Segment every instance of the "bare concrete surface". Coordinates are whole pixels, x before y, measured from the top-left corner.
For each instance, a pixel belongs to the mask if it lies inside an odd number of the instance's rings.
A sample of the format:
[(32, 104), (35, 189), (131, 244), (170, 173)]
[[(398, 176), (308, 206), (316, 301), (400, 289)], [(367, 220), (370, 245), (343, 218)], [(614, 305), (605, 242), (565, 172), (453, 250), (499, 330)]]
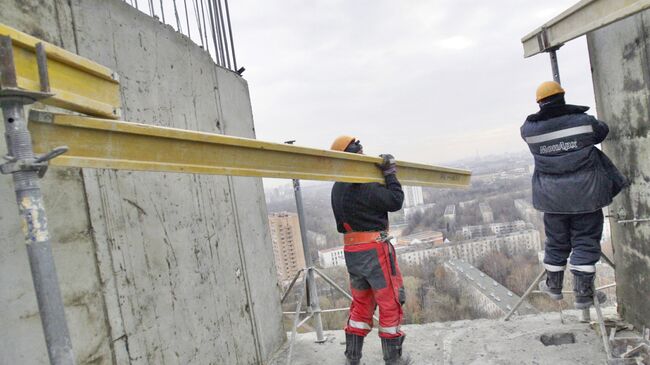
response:
[[(403, 330), (407, 335), (403, 351), (409, 354), (415, 365), (442, 364), (540, 364), (605, 364), (606, 356), (599, 334), (587, 324), (578, 322), (581, 314), (577, 311), (569, 311), (565, 313), (565, 324), (561, 324), (558, 312), (518, 317), (507, 322), (486, 319), (403, 326)], [(344, 350), (345, 335), (343, 331), (327, 331), (328, 342), (321, 344), (314, 343), (315, 333), (298, 334), (293, 348), (292, 365), (339, 365), (345, 363)], [(375, 330), (365, 339), (362, 364), (383, 364), (380, 341)], [(542, 335), (563, 334), (572, 333), (576, 343), (545, 346), (541, 340)], [(275, 355), (270, 364), (286, 364), (288, 349), (288, 343)], [(605, 315), (615, 315), (615, 308), (606, 308)], [(566, 342), (567, 335), (559, 335), (560, 342)], [(592, 319), (596, 317), (592, 308)]]
[(650, 304), (649, 298), (650, 278), (650, 222), (626, 223), (619, 224), (617, 220), (650, 219), (650, 101), (650, 9), (593, 32), (587, 35), (598, 117), (610, 125), (609, 137), (603, 143), (603, 149), (621, 171), (631, 182), (631, 186), (616, 197), (609, 209), (615, 263), (621, 263), (616, 266), (618, 308), (622, 317), (639, 328), (650, 327)]
[[(151, 364), (264, 364), (285, 339), (276, 276), (261, 179), (218, 176), (104, 170), (51, 168), (42, 181), (54, 255), (76, 360), (78, 365)], [(120, 77), (123, 119), (133, 122), (254, 138), (254, 124), (247, 81), (232, 71), (217, 67), (208, 54), (189, 39), (120, 0), (0, 0), (0, 21), (113, 69)], [(0, 176), (0, 330), (0, 364), (49, 364), (10, 176)], [(5, 155), (4, 143), (0, 143), (0, 156)]]

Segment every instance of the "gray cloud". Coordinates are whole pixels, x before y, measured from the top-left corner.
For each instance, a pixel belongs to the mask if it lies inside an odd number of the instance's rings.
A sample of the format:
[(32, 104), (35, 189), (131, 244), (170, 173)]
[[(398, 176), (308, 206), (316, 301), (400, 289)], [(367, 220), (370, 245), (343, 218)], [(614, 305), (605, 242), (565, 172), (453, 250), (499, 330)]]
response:
[[(230, 3), (239, 63), (248, 68), (244, 75), (249, 82), (258, 138), (278, 142), (296, 138), (301, 145), (324, 148), (339, 134), (353, 134), (363, 140), (367, 154), (392, 153), (400, 159), (430, 163), (443, 163), (474, 155), (524, 150), (525, 146), (519, 138), (518, 128), (527, 114), (535, 112), (534, 91), (538, 83), (551, 78), (548, 57), (543, 55), (524, 60), (520, 38), (572, 4), (574, 0), (553, 0), (542, 2), (529, 0), (471, 1), (460, 0), (420, 1), (347, 1), (339, 0), (281, 1), (237, 0)], [(559, 53), (561, 71), (569, 102), (593, 105), (593, 95), (586, 43), (583, 38), (566, 45)]]

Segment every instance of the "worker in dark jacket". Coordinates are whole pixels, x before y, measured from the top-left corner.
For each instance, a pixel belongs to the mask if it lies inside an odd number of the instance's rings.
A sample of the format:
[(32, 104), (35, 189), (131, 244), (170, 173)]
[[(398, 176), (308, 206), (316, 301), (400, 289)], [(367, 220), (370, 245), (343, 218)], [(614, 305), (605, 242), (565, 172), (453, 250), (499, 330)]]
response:
[[(399, 326), (403, 317), (402, 306), (404, 299), (402, 280), (394, 248), (387, 239), (388, 224), (388, 212), (397, 211), (402, 207), (404, 196), (401, 186), (396, 176), (396, 160), (390, 155), (382, 155), (383, 161), (379, 166), (385, 178), (385, 185), (377, 183), (335, 183), (332, 190), (331, 200), (338, 231), (344, 234), (344, 252), (346, 264), (349, 273), (353, 300), (346, 328), (346, 352), (347, 364), (360, 364), (361, 354), (364, 338), (372, 330), (374, 309), (379, 305), (379, 335), (381, 339), (384, 359), (386, 364), (407, 364), (406, 360), (402, 359), (402, 344), (405, 337)], [(353, 153), (363, 153), (363, 149), (359, 141), (353, 137), (341, 136), (335, 140), (331, 147), (332, 150)]]
[[(557, 82), (544, 82), (537, 88), (537, 100), (541, 111), (529, 116), (521, 128), (521, 134), (534, 157), (535, 169), (532, 180), (533, 206), (544, 213), (546, 240), (544, 264), (546, 271), (546, 281), (540, 282), (540, 289), (556, 300), (562, 300), (562, 286), (567, 260), (570, 255), (570, 269), (574, 276), (575, 307), (581, 309), (589, 308), (593, 303), (595, 272), (595, 266), (601, 255), (600, 243), (604, 220), (602, 208), (610, 204), (613, 198), (627, 185), (627, 181), (604, 153), (594, 146), (605, 139), (610, 129), (606, 124), (585, 113), (589, 107), (566, 104), (564, 98), (565, 92)], [(604, 294), (599, 293), (599, 300), (605, 300)]]

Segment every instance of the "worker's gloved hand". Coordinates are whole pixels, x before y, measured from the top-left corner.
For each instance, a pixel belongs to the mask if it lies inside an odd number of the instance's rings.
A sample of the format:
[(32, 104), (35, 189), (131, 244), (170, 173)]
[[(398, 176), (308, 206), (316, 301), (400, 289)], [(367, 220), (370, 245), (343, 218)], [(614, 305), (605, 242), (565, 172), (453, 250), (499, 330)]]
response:
[(384, 176), (390, 175), (391, 174), (395, 174), (397, 170), (396, 164), (396, 160), (393, 155), (389, 154), (383, 154), (379, 156), (384, 160), (377, 166), (382, 170)]
[(405, 304), (406, 300), (406, 295), (405, 290), (403, 286), (400, 286), (398, 290), (398, 295), (399, 293), (398, 299), (401, 306), (402, 306)]

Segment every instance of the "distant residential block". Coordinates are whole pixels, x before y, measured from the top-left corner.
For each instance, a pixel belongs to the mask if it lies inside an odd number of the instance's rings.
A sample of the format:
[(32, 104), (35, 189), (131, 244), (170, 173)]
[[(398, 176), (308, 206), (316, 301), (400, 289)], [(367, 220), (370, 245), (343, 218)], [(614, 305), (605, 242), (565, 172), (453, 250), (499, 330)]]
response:
[(523, 230), (527, 228), (535, 228), (521, 219), (513, 222), (494, 223), (482, 225), (468, 226), (461, 227), (460, 233), (465, 241), (471, 239), (494, 235), (510, 233)]
[(486, 203), (480, 203), (479, 206), (480, 213), (484, 223), (491, 223), (495, 220), (494, 219), (493, 213), (491, 207)]
[(444, 237), (442, 232), (434, 231), (425, 231), (397, 238), (397, 245), (405, 245), (424, 244), (432, 246), (436, 246), (444, 244)]
[(397, 255), (402, 262), (410, 264), (421, 264), (426, 260), (430, 258), (437, 257), (448, 259), (460, 259), (474, 264), (481, 258), (492, 252), (506, 252), (512, 255), (519, 254), (530, 250), (537, 251), (542, 250), (540, 235), (538, 231), (532, 228), (528, 228), (524, 230), (505, 234), (501, 234), (489, 236), (453, 243), (444, 244), (440, 246), (432, 247), (425, 245), (414, 245), (397, 248)]
[(305, 267), (305, 262), (299, 223), (297, 214), (285, 212), (275, 213), (268, 216), (278, 279), (281, 283), (292, 279), (295, 274), (301, 269)]
[(342, 245), (341, 247), (339, 247), (323, 250), (318, 251), (319, 259), (322, 268), (327, 268), (332, 267), (341, 266), (345, 265), (344, 249)]
[(448, 205), (445, 209), (444, 215), (443, 218), (445, 222), (447, 230), (448, 231), (452, 231), (455, 229), (456, 217), (456, 209), (455, 205), (451, 204), (453, 205)]
[(404, 186), (403, 188), (404, 196), (404, 200), (403, 207), (406, 208), (418, 206), (424, 204), (423, 198), (423, 194), (422, 187), (418, 186)]
[(528, 222), (534, 222), (541, 221), (542, 217), (541, 213), (534, 208), (531, 203), (523, 199), (516, 199), (514, 202), (515, 207), (522, 219), (526, 220)]

